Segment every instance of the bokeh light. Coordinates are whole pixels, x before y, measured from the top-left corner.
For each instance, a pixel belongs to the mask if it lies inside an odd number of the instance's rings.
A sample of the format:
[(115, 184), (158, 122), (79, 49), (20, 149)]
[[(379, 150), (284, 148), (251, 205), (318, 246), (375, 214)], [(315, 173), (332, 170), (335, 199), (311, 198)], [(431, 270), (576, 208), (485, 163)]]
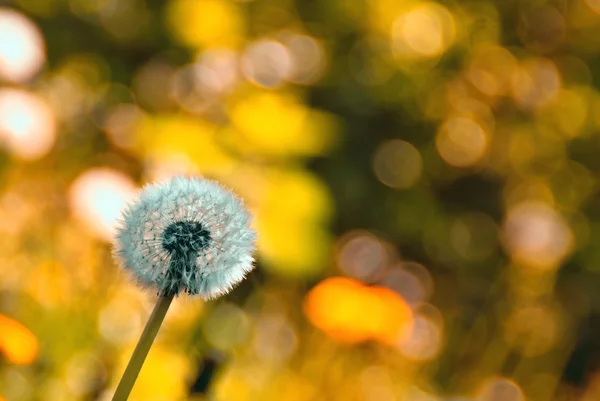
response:
[(389, 290), (381, 287), (368, 287), (355, 280), (337, 277), (328, 279), (320, 283), (308, 293), (305, 302), (305, 312), (310, 321), (317, 327), (338, 340), (351, 343), (365, 341), (371, 339), (380, 340), (388, 344), (392, 344), (405, 337), (410, 330), (412, 322), (412, 314), (408, 306), (400, 296)]
[(225, 49), (216, 49), (203, 52), (197, 63), (201, 69), (200, 76), (200, 83), (206, 90), (221, 94), (232, 91), (238, 81), (238, 56), (235, 52)]
[(588, 93), (578, 89), (561, 89), (554, 100), (550, 103), (545, 111), (549, 115), (548, 120), (548, 125), (554, 125), (557, 131), (569, 138), (573, 138), (583, 133), (587, 123), (589, 110), (588, 104), (590, 102)]
[(481, 387), (478, 393), (478, 400), (483, 401), (525, 401), (525, 397), (519, 385), (513, 381), (505, 378), (498, 377), (488, 379)]
[(340, 270), (347, 275), (358, 279), (365, 282), (371, 282), (381, 276), (391, 261), (391, 253), (388, 247), (374, 235), (368, 232), (358, 231), (352, 231), (341, 237), (337, 245), (338, 249), (336, 256), (337, 264)]
[(137, 193), (136, 185), (129, 177), (115, 170), (104, 168), (95, 168), (82, 173), (72, 184), (69, 194), (69, 201), (74, 216), (80, 221), (94, 234), (109, 241), (112, 237), (122, 210), (126, 205)]
[(0, 350), (6, 359), (10, 362), (16, 364), (29, 364), (33, 362), (37, 356), (39, 347), (37, 338), (24, 326), (15, 320), (0, 314)]
[(4, 371), (2, 376), (0, 376), (0, 383), (3, 393), (8, 400), (13, 399), (18, 399), (31, 397), (33, 392), (31, 380), (31, 375), (21, 369), (10, 367)]
[(288, 80), (295, 83), (307, 85), (312, 84), (319, 80), (324, 73), (327, 65), (325, 50), (322, 44), (313, 37), (306, 35), (301, 35), (293, 34), (283, 40), (291, 59), (291, 71)]
[(218, 349), (225, 351), (241, 345), (248, 341), (250, 337), (250, 319), (241, 308), (231, 303), (224, 303), (217, 306), (209, 315), (204, 326), (204, 332), (208, 341)]
[(56, 129), (54, 115), (48, 104), (38, 96), (32, 93), (16, 89), (0, 89), (0, 141), (14, 154), (25, 159), (37, 159), (49, 152), (55, 141)]
[(423, 266), (414, 262), (402, 262), (393, 268), (388, 270), (382, 278), (378, 281), (378, 285), (391, 289), (397, 293), (413, 308), (429, 300), (433, 292), (433, 280), (428, 270)]
[(124, 149), (132, 149), (136, 143), (135, 133), (137, 128), (143, 119), (144, 113), (139, 107), (133, 104), (127, 104), (123, 103), (115, 106), (111, 109), (106, 117), (103, 125), (108, 137), (113, 144)]
[(184, 109), (195, 113), (206, 113), (219, 106), (219, 102), (223, 96), (231, 92), (239, 81), (238, 58), (237, 53), (224, 49), (215, 49), (203, 52), (196, 62), (185, 66), (174, 73), (171, 82), (171, 94)]
[(140, 330), (142, 323), (141, 306), (138, 298), (130, 292), (122, 292), (114, 296), (100, 311), (98, 317), (98, 329), (103, 338), (111, 343), (122, 345), (129, 344), (134, 341)]
[(391, 379), (388, 370), (383, 366), (372, 365), (366, 367), (360, 374), (359, 379), (361, 383), (362, 391), (364, 395), (363, 399), (371, 401), (378, 400), (386, 401), (395, 399), (391, 386)]
[(230, 46), (237, 45), (244, 30), (244, 20), (236, 4), (225, 0), (177, 0), (169, 3), (167, 15), (168, 24), (175, 38), (185, 45), (198, 48), (207, 47)]
[(256, 84), (268, 88), (272, 88), (280, 86), (290, 75), (292, 70), (292, 59), (286, 47), (278, 42), (270, 40), (261, 40), (250, 45), (245, 51), (242, 57), (242, 71), (247, 79)]
[(453, 16), (444, 6), (434, 3), (424, 3), (406, 13), (400, 15), (394, 24), (392, 31), (392, 38), (394, 51), (401, 56), (415, 58), (427, 58), (441, 55), (451, 45), (454, 40), (455, 34), (455, 24)]
[(440, 155), (448, 164), (458, 167), (466, 167), (474, 165), (484, 157), (488, 149), (490, 139), (488, 134), (480, 124), (470, 118), (460, 117), (452, 117), (445, 122), (440, 128), (436, 137), (436, 146)]
[(106, 378), (106, 369), (99, 357), (91, 352), (81, 352), (71, 357), (67, 364), (66, 372), (66, 379), (67, 385), (73, 394), (78, 395), (83, 395), (91, 393), (102, 387)]
[(420, 177), (422, 172), (422, 158), (419, 152), (414, 146), (407, 142), (400, 140), (391, 140), (381, 145), (375, 154), (373, 165), (374, 172), (378, 179), (384, 184), (393, 188), (404, 189), (409, 188), (416, 184)]
[(412, 329), (409, 335), (398, 342), (399, 351), (407, 358), (418, 361), (425, 361), (430, 360), (437, 356), (442, 348), (443, 334), (442, 329), (437, 322), (425, 315), (415, 314), (413, 322)]
[(488, 96), (497, 96), (506, 94), (508, 86), (517, 66), (517, 62), (514, 56), (508, 50), (501, 47), (493, 46), (483, 48), (476, 52), (469, 67), (468, 73), (468, 77), (470, 81), (479, 91)]
[(271, 363), (280, 363), (291, 357), (295, 350), (298, 344), (298, 340), (297, 335), (287, 318), (281, 315), (271, 314), (260, 318), (257, 323), (253, 343), (254, 349), (258, 357)]
[(255, 270), (228, 296), (208, 302), (181, 296), (173, 302), (129, 400), (302, 401), (327, 400), (408, 401), (591, 401), (600, 399), (600, 379), (596, 351), (599, 347), (600, 198), (598, 194), (600, 141), (600, 1), (592, 0), (518, 2), (442, 2), (431, 0), (304, 1), (198, 0), (145, 1), (16, 0), (0, 8), (0, 361), (0, 401), (109, 401), (152, 308), (157, 293), (140, 291), (114, 261), (110, 242), (121, 211), (142, 185), (180, 175), (202, 176), (221, 182), (245, 199), (258, 232)]
[(560, 74), (556, 66), (551, 60), (545, 59), (529, 59), (522, 63), (517, 71), (513, 76), (511, 84), (513, 95), (518, 105), (525, 110), (536, 109), (545, 106), (556, 97), (561, 86), (561, 79)]
[(565, 221), (555, 210), (544, 204), (531, 202), (518, 204), (510, 209), (506, 218), (503, 229), (504, 244), (514, 260), (527, 266), (542, 268), (555, 268), (572, 249), (573, 243), (573, 233)]
[(46, 58), (44, 40), (41, 33), (35, 24), (24, 15), (11, 9), (0, 7), (0, 79), (15, 82), (23, 82), (32, 78), (43, 66)]

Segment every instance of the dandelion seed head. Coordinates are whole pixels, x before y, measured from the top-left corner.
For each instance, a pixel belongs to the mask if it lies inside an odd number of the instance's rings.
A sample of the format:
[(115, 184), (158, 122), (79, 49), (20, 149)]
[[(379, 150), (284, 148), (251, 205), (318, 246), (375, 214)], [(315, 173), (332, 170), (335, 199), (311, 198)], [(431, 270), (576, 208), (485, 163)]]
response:
[(256, 233), (250, 226), (251, 216), (240, 198), (215, 182), (204, 179), (178, 176), (168, 181), (147, 186), (141, 192), (138, 199), (123, 211), (121, 224), (116, 233), (114, 255), (142, 286), (158, 289), (160, 295), (175, 295), (183, 292), (209, 299), (229, 292), (253, 267)]

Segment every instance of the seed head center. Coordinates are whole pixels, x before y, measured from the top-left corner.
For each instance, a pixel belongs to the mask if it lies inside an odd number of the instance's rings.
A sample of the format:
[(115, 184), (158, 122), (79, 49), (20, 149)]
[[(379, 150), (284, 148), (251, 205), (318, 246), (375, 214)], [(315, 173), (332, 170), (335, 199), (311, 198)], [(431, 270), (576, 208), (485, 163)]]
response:
[(189, 255), (191, 253), (195, 254), (199, 251), (208, 247), (211, 240), (210, 232), (200, 223), (195, 221), (179, 221), (169, 225), (163, 233), (162, 240), (162, 247), (173, 256)]

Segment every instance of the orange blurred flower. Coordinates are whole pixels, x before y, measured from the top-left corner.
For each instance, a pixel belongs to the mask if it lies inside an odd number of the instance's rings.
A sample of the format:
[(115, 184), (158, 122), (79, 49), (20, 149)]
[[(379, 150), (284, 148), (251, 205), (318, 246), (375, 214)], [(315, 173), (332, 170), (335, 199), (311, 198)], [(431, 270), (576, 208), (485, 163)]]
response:
[(3, 315), (0, 315), (0, 349), (3, 353), (8, 361), (17, 364), (30, 364), (35, 358), (38, 351), (38, 343), (36, 337), (24, 326), (20, 323)]
[(407, 334), (412, 324), (412, 313), (410, 308), (400, 296), (387, 288), (367, 286), (356, 280), (340, 277), (333, 277), (325, 280), (312, 289), (306, 296), (304, 307), (304, 311), (311, 323), (337, 340), (350, 343), (355, 343), (370, 340), (377, 340), (390, 345), (396, 343)]

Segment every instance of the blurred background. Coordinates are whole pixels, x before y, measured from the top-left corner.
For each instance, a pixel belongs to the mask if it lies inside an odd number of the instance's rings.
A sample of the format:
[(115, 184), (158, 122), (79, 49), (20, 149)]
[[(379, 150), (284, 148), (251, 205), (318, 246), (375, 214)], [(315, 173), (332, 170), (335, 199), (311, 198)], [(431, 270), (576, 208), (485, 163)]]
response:
[(253, 211), (260, 236), (257, 269), (232, 293), (211, 303), (182, 296), (173, 305), (138, 380), (131, 400), (451, 401), (600, 400), (600, 126), (600, 0), (483, 0), (461, 1), (378, 0), (0, 0), (0, 401), (109, 400), (155, 301), (156, 294), (136, 288), (112, 261), (110, 240), (121, 209), (143, 184), (179, 174), (195, 174), (217, 179), (243, 196)]

